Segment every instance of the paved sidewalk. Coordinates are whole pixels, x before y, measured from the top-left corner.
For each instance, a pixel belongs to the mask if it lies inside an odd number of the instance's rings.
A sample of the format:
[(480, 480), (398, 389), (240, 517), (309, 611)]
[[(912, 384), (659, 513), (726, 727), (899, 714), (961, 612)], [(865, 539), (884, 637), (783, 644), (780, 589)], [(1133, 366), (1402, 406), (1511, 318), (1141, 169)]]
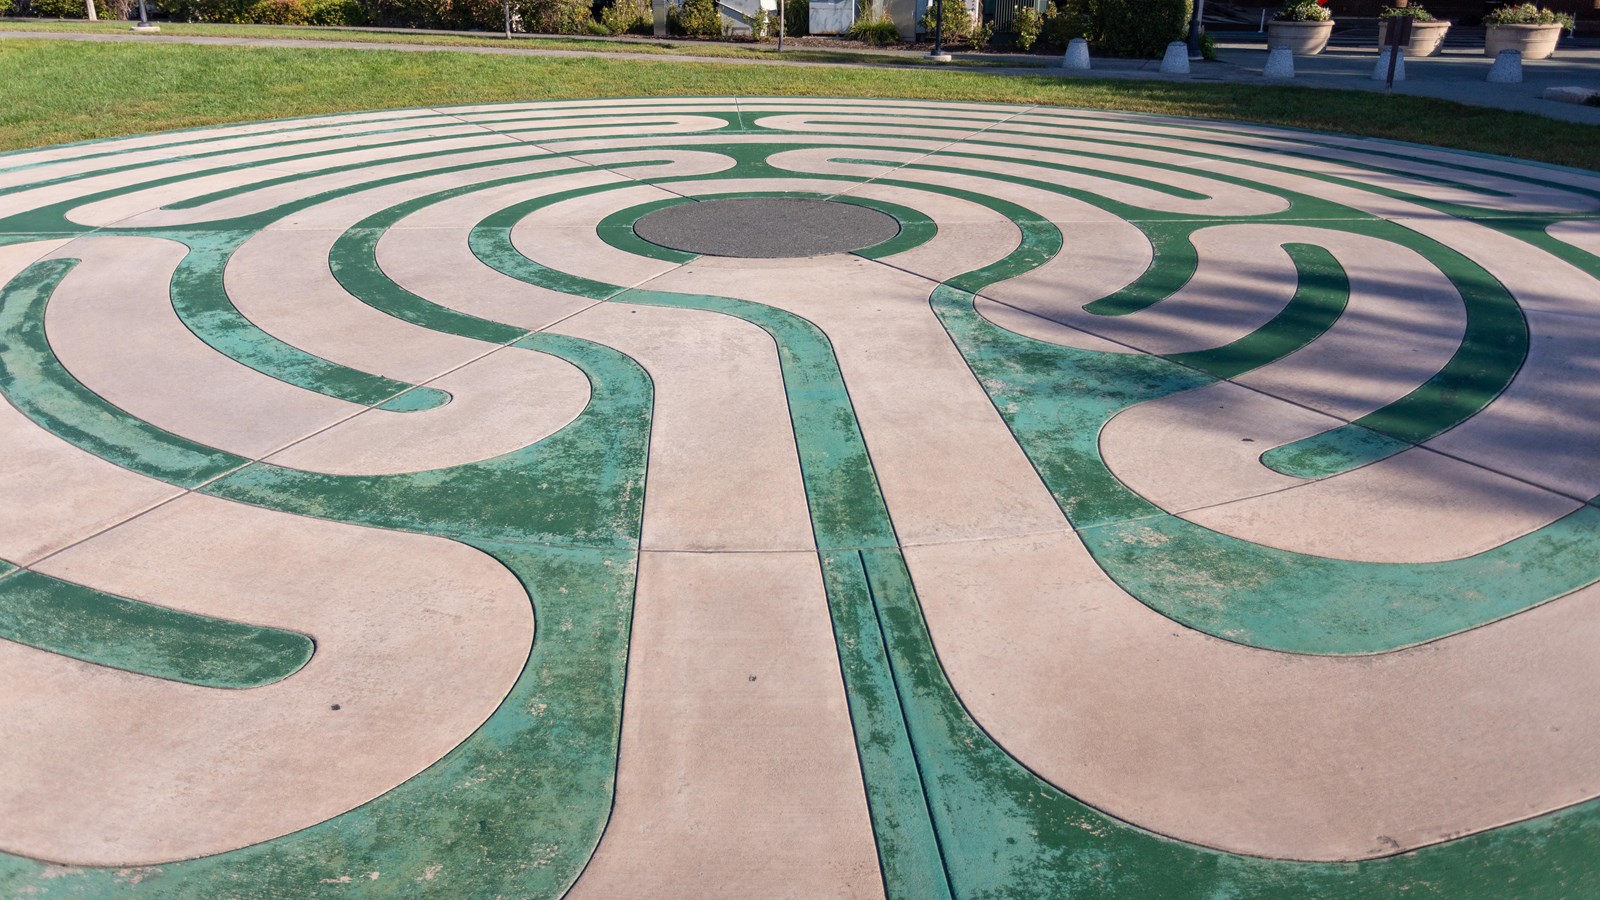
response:
[[(1394, 93), (1443, 99), (1467, 104), (1530, 112), (1567, 121), (1600, 124), (1600, 108), (1541, 99), (1545, 88), (1560, 86), (1600, 87), (1600, 48), (1563, 49), (1556, 58), (1524, 62), (1524, 83), (1511, 85), (1487, 83), (1486, 76), (1492, 60), (1479, 49), (1447, 49), (1437, 57), (1406, 60), (1406, 80), (1395, 85)], [(1371, 78), (1378, 56), (1377, 48), (1332, 47), (1319, 56), (1295, 58), (1295, 86), (1382, 91), (1386, 85)], [(1219, 63), (1233, 70), (1224, 76), (1228, 81), (1260, 77), (1268, 52), (1259, 40), (1220, 43), (1218, 50)], [(1196, 71), (1206, 72), (1214, 67), (1208, 65)]]

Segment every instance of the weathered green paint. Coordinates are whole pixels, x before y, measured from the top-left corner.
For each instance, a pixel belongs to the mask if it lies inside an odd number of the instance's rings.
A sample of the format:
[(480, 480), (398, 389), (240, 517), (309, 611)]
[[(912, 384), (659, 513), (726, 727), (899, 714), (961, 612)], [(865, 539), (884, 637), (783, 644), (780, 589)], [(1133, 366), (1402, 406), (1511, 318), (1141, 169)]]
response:
[(30, 571), (22, 571), (0, 578), (0, 638), (92, 663), (161, 679), (208, 687), (237, 689), (265, 686), (292, 675), (310, 660), (315, 646), (308, 636), (290, 631), (218, 619), (106, 593)]
[(376, 406), (405, 391), (413, 395), (409, 403), (412, 409), (427, 409), (443, 405), (449, 398), (444, 392), (356, 370), (315, 356), (267, 333), (240, 313), (229, 298), (224, 286), (224, 270), (237, 249), (255, 232), (251, 231), (228, 232), (201, 231), (166, 234), (191, 248), (175, 270), (171, 282), (171, 302), (180, 319), (199, 338), (223, 354), (262, 373), (294, 385), (364, 406)]
[[(648, 435), (650, 388), (642, 369), (606, 348), (465, 316), (404, 291), (375, 265), (376, 240), (408, 212), (469, 191), (541, 176), (524, 175), (431, 195), (374, 215), (341, 237), (329, 259), (342, 285), (366, 304), (419, 326), (564, 357), (590, 375), (594, 398), (579, 419), (538, 444), (495, 459), (435, 472), (365, 478), (320, 475), (254, 463), (206, 487), (209, 493), (290, 512), (453, 537), (494, 555), (524, 581), (540, 622), (529, 664), (504, 704), (473, 737), (419, 776), (356, 810), (296, 834), (243, 850), (136, 872), (52, 868), (0, 856), (0, 893), (82, 897), (134, 891), (156, 897), (361, 894), (557, 896), (573, 881), (599, 837), (611, 797)], [(888, 892), (895, 897), (1372, 897), (1583, 896), (1600, 892), (1592, 849), (1600, 844), (1600, 804), (1594, 803), (1390, 859), (1338, 866), (1241, 858), (1155, 836), (1090, 809), (1029, 773), (968, 717), (938, 662), (827, 335), (799, 317), (745, 301), (639, 291), (572, 276), (529, 261), (509, 244), (510, 227), (543, 206), (613, 186), (562, 192), (498, 212), (472, 230), (472, 249), (487, 263), (518, 278), (595, 300), (702, 308), (743, 318), (768, 331), (777, 344)], [(1176, 619), (1235, 640), (1308, 652), (1371, 652), (1472, 627), (1561, 594), (1600, 574), (1600, 509), (1588, 508), (1487, 554), (1434, 566), (1359, 565), (1267, 550), (1201, 529), (1145, 504), (1106, 472), (1094, 444), (1101, 425), (1122, 409), (1277, 361), (1326, 330), (1342, 310), (1342, 270), (1315, 244), (1286, 245), (1302, 281), (1293, 301), (1263, 329), (1228, 347), (1170, 358), (1100, 355), (1044, 344), (999, 329), (974, 312), (973, 294), (1062, 252), (1059, 230), (1015, 205), (908, 181), (903, 184), (987, 203), (1022, 229), (1022, 246), (1003, 262), (949, 281), (931, 303), (1097, 560), (1132, 593)], [(0, 366), (28, 366), (0, 382), (19, 409), (75, 444), (144, 473), (179, 481), (172, 454), (213, 450), (168, 445), (171, 436), (101, 406), (52, 361), (36, 327), (49, 294), (71, 261), (30, 268), (0, 295)], [(1284, 191), (1291, 208), (1274, 216), (1186, 219), (1059, 190), (1102, 207), (1142, 228), (1158, 252), (1146, 276), (1091, 311), (1127, 315), (1170, 297), (1195, 271), (1190, 234), (1216, 224), (1296, 221), (1382, 236), (1419, 250), (1484, 304), (1468, 313), (1491, 338), (1515, 322), (1472, 267), (1459, 267), (1413, 233), (1332, 203)], [(212, 345), (281, 379), (401, 412), (449, 400), (399, 382), (362, 395), (371, 377), (263, 351), (260, 340), (232, 341), (220, 290), (219, 261), (190, 317), (228, 338)], [(481, 165), (472, 163), (381, 179), (304, 198), (254, 216), (183, 229), (103, 229), (99, 233), (167, 237), (220, 254), (285, 213), (352, 192)], [(1471, 415), (1522, 357), (1512, 342), (1478, 343), (1426, 402)], [(1367, 425), (1407, 431), (1404, 441), (1357, 423), (1326, 443), (1378, 441), (1316, 464), (1329, 470), (1399, 448), (1436, 426), (1402, 407)], [(732, 155), (736, 169), (694, 178), (798, 177), (765, 159), (799, 144), (677, 146)], [(63, 218), (79, 201), (0, 223), (1, 243), (91, 232)], [(1501, 229), (1593, 272), (1588, 255), (1532, 233), (1554, 218)], [(909, 248), (914, 214), (901, 208), (902, 235), (860, 255), (889, 258)], [(715, 117), (728, 131), (763, 132), (732, 112)], [(1149, 180), (1121, 179), (1176, 196), (1198, 196)], [(619, 231), (601, 226), (602, 239), (638, 252)], [(251, 188), (238, 188), (181, 203), (192, 208)], [(1207, 140), (1229, 161), (1225, 129)]]
[[(642, 369), (613, 350), (573, 339), (538, 334), (525, 342), (526, 349), (557, 353), (585, 370), (593, 386), (591, 405), (575, 422), (538, 444), (495, 459), (443, 471), (368, 478), (318, 475), (255, 464), (206, 488), (215, 495), (323, 518), (451, 536), (493, 555), (520, 578), (533, 600), (538, 626), (532, 656), (504, 703), (474, 735), (432, 767), (362, 807), (291, 836), (224, 854), (139, 871), (138, 893), (155, 897), (314, 896), (344, 888), (410, 896), (558, 896), (577, 877), (601, 835), (612, 795), (642, 502), (651, 387)], [(0, 894), (42, 891), (45, 896), (99, 896), (133, 889), (125, 869), (59, 869), (15, 857), (0, 857)]]
[(44, 314), (51, 295), (76, 264), (77, 260), (49, 260), (34, 263), (0, 289), (0, 390), (11, 403), (45, 429), (87, 451), (129, 469), (185, 487), (193, 487), (246, 464), (245, 458), (208, 448), (135, 419), (88, 390), (65, 369), (50, 350), (44, 331)]
[(1295, 266), (1298, 281), (1295, 294), (1280, 312), (1256, 331), (1225, 345), (1207, 350), (1167, 355), (1168, 360), (1199, 370), (1219, 379), (1228, 379), (1279, 360), (1308, 345), (1328, 330), (1344, 312), (1349, 299), (1349, 282), (1342, 267), (1329, 251), (1312, 245), (1286, 244), (1284, 248)]

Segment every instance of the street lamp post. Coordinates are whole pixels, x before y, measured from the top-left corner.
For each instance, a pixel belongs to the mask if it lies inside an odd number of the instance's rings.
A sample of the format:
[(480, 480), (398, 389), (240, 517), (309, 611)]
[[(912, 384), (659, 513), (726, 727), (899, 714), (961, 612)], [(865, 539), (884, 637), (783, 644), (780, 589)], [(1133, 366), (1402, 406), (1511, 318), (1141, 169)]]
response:
[(935, 46), (928, 55), (929, 60), (947, 62), (951, 60), (951, 56), (944, 51), (942, 44), (942, 35), (944, 6), (945, 0), (936, 0), (935, 31)]

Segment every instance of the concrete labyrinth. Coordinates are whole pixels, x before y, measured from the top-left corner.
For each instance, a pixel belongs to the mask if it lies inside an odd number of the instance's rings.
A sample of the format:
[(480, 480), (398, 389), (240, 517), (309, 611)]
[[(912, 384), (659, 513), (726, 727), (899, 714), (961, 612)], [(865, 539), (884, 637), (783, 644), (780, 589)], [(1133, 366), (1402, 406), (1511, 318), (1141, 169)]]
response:
[(1600, 892), (1600, 586), (1600, 175), (1417, 146), (1115, 113), (925, 102), (723, 98), (521, 104), (347, 115), (133, 138), (0, 155), (0, 740), (0, 894), (301, 897), (318, 891), (528, 897), (1580, 896)]

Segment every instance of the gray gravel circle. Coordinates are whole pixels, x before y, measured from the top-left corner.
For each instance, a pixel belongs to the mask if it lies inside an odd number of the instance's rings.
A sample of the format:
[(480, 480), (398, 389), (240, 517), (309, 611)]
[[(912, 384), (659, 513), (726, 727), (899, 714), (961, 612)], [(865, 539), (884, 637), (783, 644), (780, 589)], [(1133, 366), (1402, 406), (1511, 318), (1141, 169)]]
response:
[(853, 251), (878, 244), (896, 236), (901, 228), (895, 218), (879, 211), (842, 202), (801, 198), (734, 198), (679, 204), (650, 213), (637, 220), (633, 228), (638, 237), (657, 245), (703, 255), (746, 258), (799, 258)]

